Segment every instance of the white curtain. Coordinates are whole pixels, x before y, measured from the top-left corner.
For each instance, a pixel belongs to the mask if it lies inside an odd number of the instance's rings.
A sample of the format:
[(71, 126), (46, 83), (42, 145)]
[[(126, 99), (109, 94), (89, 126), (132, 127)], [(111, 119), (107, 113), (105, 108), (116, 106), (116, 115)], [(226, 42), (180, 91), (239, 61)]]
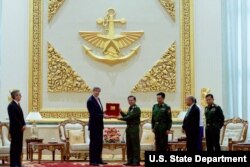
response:
[(250, 0), (222, 0), (222, 14), (223, 52), (223, 77), (224, 108), (227, 118), (238, 117), (242, 118), (250, 122)]
[(1, 73), (2, 69), (1, 71), (1, 63), (2, 49), (2, 0), (0, 0), (0, 90), (1, 88), (1, 75), (2, 77)]

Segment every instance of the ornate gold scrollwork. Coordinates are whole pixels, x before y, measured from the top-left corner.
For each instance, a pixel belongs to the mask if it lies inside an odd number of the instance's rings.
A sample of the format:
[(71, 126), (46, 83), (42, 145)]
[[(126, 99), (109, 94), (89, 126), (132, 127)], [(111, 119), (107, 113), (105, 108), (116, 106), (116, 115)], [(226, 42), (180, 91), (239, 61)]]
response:
[[(39, 0), (30, 0), (30, 45), (29, 59), (30, 63), (29, 86), (29, 111), (40, 111), (42, 116), (46, 119), (64, 119), (72, 117), (83, 118), (87, 118), (89, 114), (81, 109), (76, 109), (73, 111), (67, 108), (56, 109), (46, 108), (42, 108), (42, 100), (43, 100), (41, 95), (43, 91), (42, 88), (42, 72), (41, 68), (43, 64), (42, 59), (42, 49), (43, 44), (42, 39), (43, 33), (42, 29), (43, 25), (42, 18), (42, 11), (43, 1)], [(185, 97), (187, 95), (194, 94), (194, 83), (193, 70), (194, 66), (193, 62), (193, 0), (180, 0), (180, 7), (181, 12), (180, 16), (181, 40), (180, 48), (181, 46), (182, 64), (182, 81), (181, 85), (182, 89), (182, 97)], [(145, 117), (149, 117), (150, 113), (145, 111)], [(183, 109), (186, 103), (183, 99), (182, 104)]]
[(181, 45), (182, 65), (181, 63), (182, 69), (182, 98), (183, 110), (187, 107), (185, 103), (185, 97), (195, 94), (194, 89), (194, 51), (193, 40), (194, 42), (193, 35), (193, 10), (192, 12), (193, 6), (193, 0), (182, 0), (181, 3)]
[[(72, 110), (65, 112), (65, 109), (46, 109), (43, 111), (42, 109), (41, 114), (44, 119), (52, 119), (50, 118), (57, 119), (66, 119), (66, 118), (70, 119), (74, 118), (81, 119), (87, 119), (89, 116), (89, 114), (87, 110)], [(141, 115), (141, 119), (144, 119), (151, 118), (152, 114), (152, 110), (150, 109), (140, 109), (142, 110)], [(177, 117), (181, 111), (182, 110), (178, 110), (174, 109), (172, 111), (172, 118), (177, 118)]]
[(49, 42), (48, 44), (48, 91), (51, 92), (90, 92), (90, 88), (86, 83), (72, 68), (62, 57)]
[(30, 30), (30, 36), (32, 40), (30, 40), (30, 69), (30, 74), (29, 99), (29, 111), (40, 111), (41, 103), (41, 73), (42, 75), (41, 68), (42, 64), (41, 62), (42, 58), (41, 49), (42, 42), (41, 38), (42, 26), (42, 4), (41, 0), (31, 0), (30, 2), (31, 4), (30, 11), (31, 15), (30, 18), (32, 25), (31, 23)]
[(169, 14), (173, 20), (174, 22), (175, 20), (175, 0), (159, 0), (162, 5), (166, 10)]
[(206, 101), (206, 96), (211, 90), (208, 88), (202, 88), (201, 91), (201, 104), (204, 108), (207, 104)]
[(48, 3), (48, 22), (50, 22), (55, 14), (56, 14), (59, 9), (63, 4), (65, 1), (66, 0), (49, 0)]
[(144, 76), (135, 86), (132, 91), (133, 92), (145, 92), (160, 91), (171, 92), (175, 92), (176, 88), (176, 46), (175, 41), (167, 51), (166, 51), (162, 57)]
[(137, 46), (131, 49), (131, 52), (126, 55), (121, 54), (121, 49), (129, 46), (136, 41), (142, 36), (144, 32), (143, 31), (131, 32), (123, 32), (120, 34), (115, 34), (115, 25), (116, 23), (125, 24), (126, 22), (125, 18), (117, 19), (115, 19), (116, 13), (117, 12), (113, 9), (108, 9), (106, 16), (104, 18), (100, 18), (97, 20), (97, 24), (99, 24), (104, 27), (104, 32), (95, 32), (85, 31), (79, 32), (80, 36), (88, 42), (91, 43), (94, 47), (103, 49), (103, 56), (99, 56), (94, 53), (91, 48), (87, 47), (88, 46), (83, 45), (86, 55), (90, 56), (92, 58), (97, 61), (108, 64), (108, 65), (112, 65), (126, 61), (135, 55), (136, 55), (140, 47), (140, 45)]

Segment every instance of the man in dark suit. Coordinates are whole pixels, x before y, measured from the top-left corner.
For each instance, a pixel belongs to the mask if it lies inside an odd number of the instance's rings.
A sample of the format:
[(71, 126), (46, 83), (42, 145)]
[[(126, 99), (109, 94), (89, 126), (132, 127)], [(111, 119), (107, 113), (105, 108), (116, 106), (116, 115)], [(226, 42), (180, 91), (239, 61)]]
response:
[(23, 112), (20, 105), (21, 95), (19, 90), (14, 90), (11, 92), (12, 102), (8, 105), (9, 125), (9, 131), (11, 139), (10, 152), (10, 166), (13, 167), (21, 167), (21, 158), (23, 143), (23, 133), (25, 129), (25, 124), (26, 126), (24, 119)]
[(89, 98), (87, 102), (87, 107), (89, 114), (89, 119), (88, 126), (90, 133), (90, 152), (89, 150), (90, 156), (90, 165), (95, 166), (99, 166), (99, 164), (108, 164), (101, 159), (103, 144), (103, 128), (104, 130), (103, 118), (107, 118), (109, 117), (105, 115), (103, 111), (103, 107), (101, 102), (99, 98), (99, 93), (100, 95), (101, 89), (98, 87), (94, 87), (93, 89), (93, 93)]
[(195, 103), (195, 98), (192, 96), (188, 96), (186, 99), (186, 103), (188, 107), (188, 109), (185, 117), (183, 121), (183, 127), (182, 125), (183, 132), (187, 133), (186, 134), (187, 140), (187, 151), (193, 152), (197, 152), (199, 149), (199, 135), (200, 111), (198, 107)]

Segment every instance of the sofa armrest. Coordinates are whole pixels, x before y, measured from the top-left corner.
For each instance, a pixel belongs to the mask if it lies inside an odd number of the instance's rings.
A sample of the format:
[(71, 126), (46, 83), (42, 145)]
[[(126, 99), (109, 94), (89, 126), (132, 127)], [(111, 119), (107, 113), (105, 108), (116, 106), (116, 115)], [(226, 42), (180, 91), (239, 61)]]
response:
[(245, 140), (233, 141), (232, 138), (229, 138), (228, 141), (228, 151), (233, 151), (233, 144), (243, 143), (244, 141)]

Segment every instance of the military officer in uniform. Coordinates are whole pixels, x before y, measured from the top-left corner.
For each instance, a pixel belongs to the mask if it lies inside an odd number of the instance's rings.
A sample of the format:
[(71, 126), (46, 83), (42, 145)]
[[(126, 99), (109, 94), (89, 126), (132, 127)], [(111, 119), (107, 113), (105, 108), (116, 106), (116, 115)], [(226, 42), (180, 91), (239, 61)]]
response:
[(140, 149), (139, 132), (139, 128), (141, 112), (140, 108), (136, 105), (136, 97), (131, 95), (131, 96), (128, 97), (128, 102), (130, 106), (127, 113), (125, 113), (121, 111), (120, 113), (122, 117), (118, 119), (121, 120), (126, 121), (127, 125), (126, 131), (126, 135), (127, 153), (127, 163), (123, 165), (132, 166), (140, 166)]
[(155, 135), (156, 149), (156, 151), (166, 151), (167, 149), (168, 137), (168, 133), (169, 135), (172, 124), (172, 117), (171, 110), (170, 106), (164, 103), (165, 95), (163, 92), (161, 92), (157, 94), (157, 102), (159, 103), (154, 105), (152, 111), (152, 129)]
[(205, 108), (206, 126), (206, 132), (205, 130), (206, 135), (206, 139), (207, 151), (219, 151), (221, 150), (219, 142), (220, 138), (220, 130), (221, 128), (224, 124), (224, 117), (223, 112), (220, 106), (214, 104), (214, 98), (212, 94), (207, 94), (206, 97), (207, 107)]

